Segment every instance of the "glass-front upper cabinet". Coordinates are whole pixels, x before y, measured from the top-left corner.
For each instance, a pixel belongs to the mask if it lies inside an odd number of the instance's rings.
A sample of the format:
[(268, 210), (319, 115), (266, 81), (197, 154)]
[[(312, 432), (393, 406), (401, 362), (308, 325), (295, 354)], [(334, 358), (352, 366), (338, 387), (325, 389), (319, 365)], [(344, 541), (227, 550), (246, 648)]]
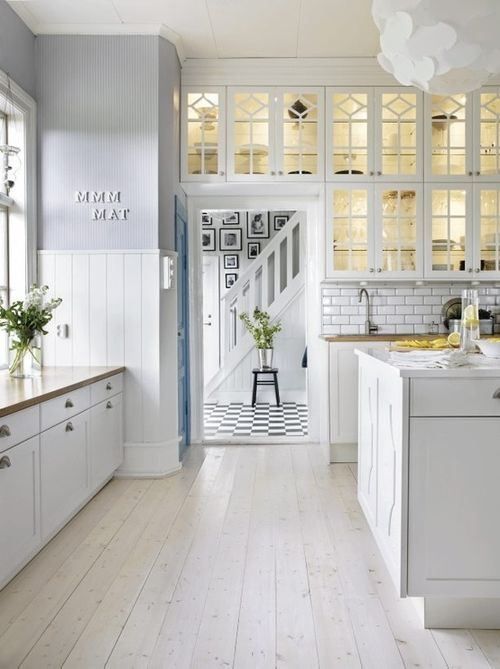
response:
[(475, 186), (474, 197), (474, 249), (472, 269), (475, 278), (485, 279), (490, 278), (497, 278), (500, 274), (500, 184), (492, 184), (488, 186)]
[(427, 95), (426, 113), (425, 143), (426, 159), (426, 179), (437, 181), (459, 181), (472, 176), (472, 131), (471, 96), (464, 94), (454, 95)]
[(475, 180), (487, 181), (500, 176), (500, 87), (486, 87), (477, 92), (474, 97), (474, 174)]
[(387, 278), (388, 273), (393, 278), (410, 278), (419, 277), (423, 275), (422, 192), (421, 185), (410, 184), (386, 186), (379, 184), (375, 192), (375, 235), (376, 257), (376, 272), (379, 278)]
[(426, 199), (427, 206), (426, 219), (427, 228), (426, 233), (426, 276), (438, 276), (446, 278), (459, 278), (468, 279), (473, 271), (472, 261), (473, 257), (472, 248), (473, 244), (471, 207), (472, 203), (472, 197), (471, 186), (458, 185), (454, 187), (444, 184), (432, 186), (427, 186)]
[(377, 89), (375, 94), (376, 120), (375, 126), (376, 134), (376, 141), (375, 172), (377, 177), (384, 179), (394, 179), (406, 181), (414, 181), (421, 178), (423, 173), (422, 110), (422, 93), (406, 88), (391, 88), (389, 89)]
[(181, 176), (183, 181), (219, 181), (225, 179), (225, 88), (206, 87), (202, 88), (184, 88), (182, 96), (182, 127)]
[(273, 89), (257, 88), (246, 88), (244, 89), (228, 89), (228, 178), (239, 180), (266, 180), (275, 175), (274, 158), (274, 126), (275, 128)]
[(228, 179), (241, 181), (282, 180), (324, 180), (323, 152), (323, 94), (321, 89), (299, 89), (292, 91), (279, 88), (252, 88), (228, 88)]
[(287, 91), (281, 89), (277, 91), (276, 162), (276, 170), (278, 177), (287, 180), (323, 180), (324, 176), (323, 151), (323, 120), (324, 98), (322, 89), (307, 89)]
[(327, 271), (329, 276), (366, 277), (373, 277), (375, 270), (373, 227), (373, 186), (365, 185), (340, 184), (330, 187), (327, 192)]
[(327, 138), (327, 179), (332, 180), (354, 180), (365, 181), (368, 179), (414, 181), (421, 178), (423, 169), (422, 150), (422, 93), (410, 88), (393, 87), (389, 88), (327, 88)]
[(347, 88), (343, 89), (335, 88), (327, 88), (326, 115), (326, 129), (327, 178), (331, 180), (348, 181), (356, 180), (362, 181), (374, 176), (373, 117), (372, 110), (373, 104), (373, 93), (372, 89)]

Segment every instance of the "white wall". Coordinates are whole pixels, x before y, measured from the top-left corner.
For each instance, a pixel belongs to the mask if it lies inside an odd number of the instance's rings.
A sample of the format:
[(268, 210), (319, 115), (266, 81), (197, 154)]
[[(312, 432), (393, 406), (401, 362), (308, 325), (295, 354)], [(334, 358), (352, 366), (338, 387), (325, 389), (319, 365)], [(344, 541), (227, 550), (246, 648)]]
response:
[[(51, 295), (61, 297), (63, 301), (49, 326), (49, 333), (44, 339), (44, 366), (125, 366), (125, 461), (121, 471), (128, 475), (160, 475), (178, 469), (177, 398), (177, 348), (168, 344), (176, 341), (177, 305), (175, 288), (168, 291), (160, 291), (161, 266), (161, 251), (89, 252), (45, 252), (39, 255), (39, 276), (41, 282), (50, 286)], [(67, 324), (69, 336), (64, 339), (56, 336), (57, 325)]]

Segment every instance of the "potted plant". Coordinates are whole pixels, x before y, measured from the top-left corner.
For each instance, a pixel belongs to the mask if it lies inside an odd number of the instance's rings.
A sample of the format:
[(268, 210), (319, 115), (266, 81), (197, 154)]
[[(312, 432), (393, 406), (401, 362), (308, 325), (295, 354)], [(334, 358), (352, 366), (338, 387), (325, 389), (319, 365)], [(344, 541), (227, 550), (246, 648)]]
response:
[(9, 335), (9, 343), (10, 357), (9, 372), (12, 377), (26, 378), (41, 375), (41, 336), (48, 333), (44, 328), (52, 319), (54, 309), (58, 307), (62, 301), (59, 297), (46, 300), (46, 295), (48, 291), (48, 286), (39, 287), (34, 284), (23, 300), (13, 302), (11, 306), (5, 308), (0, 301), (0, 327), (4, 327)]
[(256, 307), (253, 313), (253, 321), (245, 311), (239, 316), (246, 328), (253, 338), (257, 349), (258, 349), (260, 370), (272, 368), (273, 348), (274, 336), (281, 331), (282, 327), (279, 321), (271, 325), (270, 322), (270, 315)]

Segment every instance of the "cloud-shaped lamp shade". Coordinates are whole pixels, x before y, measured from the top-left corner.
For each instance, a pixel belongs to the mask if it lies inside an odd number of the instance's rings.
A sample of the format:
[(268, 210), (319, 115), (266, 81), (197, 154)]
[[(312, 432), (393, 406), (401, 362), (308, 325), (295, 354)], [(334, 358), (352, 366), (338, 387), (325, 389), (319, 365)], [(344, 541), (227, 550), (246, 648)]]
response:
[(429, 93), (450, 94), (469, 92), (483, 86), (492, 75), (500, 73), (500, 0), (372, 0), (372, 14), (375, 22), (380, 31), (381, 52), (378, 57), (379, 64), (404, 85), (413, 85)]

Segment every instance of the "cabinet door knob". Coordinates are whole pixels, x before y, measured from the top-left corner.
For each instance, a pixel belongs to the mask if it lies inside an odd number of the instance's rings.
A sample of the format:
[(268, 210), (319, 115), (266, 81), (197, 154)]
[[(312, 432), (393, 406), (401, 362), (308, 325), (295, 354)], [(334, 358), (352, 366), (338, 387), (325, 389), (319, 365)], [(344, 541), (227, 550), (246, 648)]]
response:
[(74, 427), (72, 423), (70, 422), (69, 422), (66, 424), (65, 431), (68, 432), (74, 431)]
[(468, 174), (468, 176), (473, 176), (473, 172), (471, 171), (469, 171)]
[(472, 267), (471, 269), (470, 267), (468, 270), (469, 273), (472, 273), (473, 271)]
[(492, 399), (500, 399), (500, 388), (493, 393)]
[(0, 438), (7, 437), (11, 436), (11, 432), (9, 426), (4, 424), (5, 425), (0, 426)]
[(377, 272), (380, 273), (382, 272), (382, 270), (379, 266), (379, 268), (377, 268)]
[(382, 175), (382, 171), (378, 170), (377, 172), (377, 176), (381, 176)]
[(372, 273), (374, 272), (374, 268), (369, 268), (369, 272)]
[(480, 171), (476, 171), (476, 176), (480, 176), (481, 172)]
[(11, 461), (9, 457), (5, 455), (0, 460), (0, 469), (4, 469), (12, 467), (11, 466)]
[(113, 387), (111, 382), (108, 382), (106, 385), (106, 390), (112, 390)]
[(73, 408), (74, 406), (74, 404), (72, 400), (71, 399), (67, 399), (65, 403), (65, 408)]
[(373, 170), (369, 172), (370, 177), (371, 176), (375, 176), (373, 175), (375, 174)]
[(476, 268), (475, 271), (477, 273), (479, 273), (481, 271), (480, 268)]
[(224, 176), (225, 172), (224, 171), (220, 171), (219, 174), (220, 176)]
[(271, 171), (270, 173), (273, 177), (274, 175), (275, 177), (276, 173), (275, 171)]
[(106, 404), (106, 409), (112, 409), (113, 407), (113, 405), (111, 401), (108, 401)]
[(278, 172), (279, 175), (283, 175), (283, 171), (281, 170), (279, 171)]

